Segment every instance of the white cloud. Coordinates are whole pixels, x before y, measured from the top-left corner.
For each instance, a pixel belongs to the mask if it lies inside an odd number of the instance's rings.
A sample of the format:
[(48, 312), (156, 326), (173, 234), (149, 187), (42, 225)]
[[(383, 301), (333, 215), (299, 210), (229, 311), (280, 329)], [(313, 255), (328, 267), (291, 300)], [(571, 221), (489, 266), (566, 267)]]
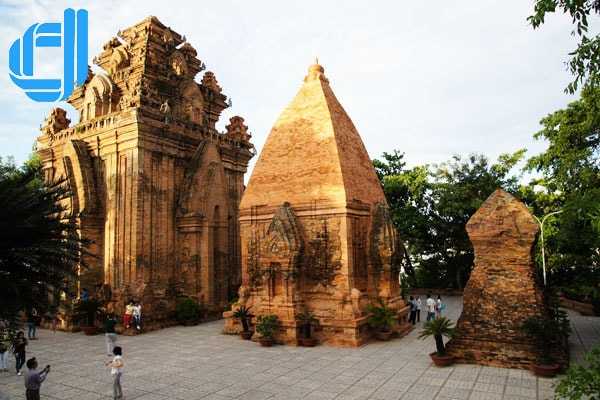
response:
[[(456, 153), (480, 152), (495, 157), (500, 153), (527, 147), (533, 155), (545, 146), (531, 139), (541, 117), (573, 100), (562, 92), (570, 78), (564, 67), (567, 54), (575, 46), (567, 17), (552, 16), (542, 29), (535, 31), (525, 22), (533, 3), (516, 0), (500, 2), (489, 0), (444, 2), (366, 2), (360, 1), (330, 2), (306, 0), (302, 2), (264, 1), (256, 2), (224, 1), (209, 3), (152, 1), (56, 2), (38, 1), (33, 3), (7, 2), (0, 5), (2, 27), (0, 64), (5, 65), (9, 44), (34, 22), (60, 20), (64, 7), (87, 8), (90, 13), (90, 59), (99, 52), (101, 46), (119, 30), (152, 15), (187, 37), (209, 69), (214, 71), (226, 94), (233, 98), (233, 108), (224, 115), (220, 123), (221, 130), (232, 114), (239, 114), (246, 119), (259, 151), (278, 115), (295, 94), (313, 57), (318, 55), (334, 90), (356, 125), (372, 158), (395, 148), (405, 152), (410, 164), (443, 162)], [(39, 125), (52, 105), (33, 103), (14, 87), (5, 72), (0, 78), (1, 156), (12, 155), (20, 162), (28, 155)]]

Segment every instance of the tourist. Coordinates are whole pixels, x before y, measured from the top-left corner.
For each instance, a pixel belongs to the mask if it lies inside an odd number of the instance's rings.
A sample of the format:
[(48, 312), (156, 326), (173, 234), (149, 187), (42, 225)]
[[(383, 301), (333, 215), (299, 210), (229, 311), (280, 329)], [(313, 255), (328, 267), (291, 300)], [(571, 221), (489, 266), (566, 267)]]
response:
[(16, 371), (17, 375), (22, 376), (21, 369), (25, 363), (26, 353), (26, 347), (28, 343), (27, 339), (26, 339), (23, 331), (19, 331), (16, 336), (14, 340), (12, 345), (13, 349), (13, 353), (15, 357), (16, 363)]
[(413, 296), (410, 296), (409, 301), (410, 311), (409, 322), (413, 324), (414, 326), (416, 323), (416, 306), (417, 308), (416, 302)]
[(113, 355), (113, 352), (117, 338), (117, 334), (116, 333), (115, 328), (117, 321), (112, 313), (107, 316), (107, 317), (104, 323), (105, 337), (107, 351), (107, 355), (109, 356)]
[(8, 370), (8, 346), (4, 339), (3, 332), (0, 332), (1, 337), (0, 338), (0, 371), (3, 372), (7, 372)]
[(87, 288), (83, 288), (80, 295), (80, 300), (86, 302), (84, 301), (89, 301), (89, 293)]
[(420, 296), (417, 296), (416, 301), (417, 308), (416, 317), (416, 321), (419, 322), (420, 322), (421, 311), (422, 307), (422, 302)]
[(32, 307), (32, 310), (27, 312), (28, 339), (31, 340), (36, 340), (36, 330), (37, 316), (38, 314), (36, 309)]
[(133, 307), (133, 320), (137, 330), (140, 331), (141, 329), (141, 313), (142, 307), (139, 301), (137, 301)]
[(440, 318), (442, 316), (442, 312), (445, 308), (445, 304), (443, 303), (440, 295), (438, 295), (437, 298), (435, 310), (436, 314), (436, 318)]
[(436, 304), (435, 300), (430, 296), (432, 295), (428, 293), (426, 302), (427, 312), (427, 321), (431, 321), (431, 320), (435, 319)]
[(122, 399), (123, 398), (121, 383), (121, 378), (123, 373), (123, 369), (124, 365), (122, 357), (122, 348), (119, 346), (115, 346), (113, 350), (114, 357), (112, 361), (106, 363), (105, 365), (111, 367), (111, 374), (113, 378), (113, 400)]
[(27, 366), (28, 370), (25, 376), (26, 400), (40, 400), (40, 391), (42, 382), (45, 380), (50, 370), (50, 365), (47, 365), (42, 371), (38, 372), (37, 369), (38, 365), (37, 361), (35, 357), (27, 360)]
[(133, 300), (130, 300), (128, 304), (126, 305), (123, 320), (124, 325), (126, 329), (129, 329), (131, 322), (133, 314), (133, 310), (134, 304)]

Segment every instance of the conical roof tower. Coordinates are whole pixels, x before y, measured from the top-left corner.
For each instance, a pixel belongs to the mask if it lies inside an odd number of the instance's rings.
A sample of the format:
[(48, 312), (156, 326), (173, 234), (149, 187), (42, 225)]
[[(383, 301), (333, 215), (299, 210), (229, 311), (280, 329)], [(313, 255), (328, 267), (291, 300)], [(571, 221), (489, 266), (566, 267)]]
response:
[[(368, 154), (356, 129), (330, 87), (322, 66), (317, 63), (311, 66), (297, 95), (282, 113), (273, 127), (262, 150), (240, 205), (240, 243), (242, 258), (242, 286), (239, 291), (239, 305), (251, 308), (255, 316), (275, 314), (281, 323), (276, 340), (285, 343), (296, 343), (300, 340), (298, 323), (301, 313), (308, 311), (317, 316), (322, 330), (316, 335), (320, 342), (343, 346), (358, 346), (369, 340), (365, 305), (381, 300), (396, 313), (392, 330), (402, 335), (410, 329), (407, 319), (408, 308), (400, 295), (399, 274), (404, 248), (393, 226), (383, 192)], [(235, 322), (229, 311), (225, 332), (236, 332)]]
[(241, 203), (241, 209), (257, 205), (277, 206), (289, 201), (292, 205), (319, 200), (338, 205), (344, 205), (357, 200), (364, 203), (373, 204), (385, 201), (384, 195), (367, 151), (353, 123), (337, 99), (331, 88), (321, 65), (315, 64), (310, 66), (304, 82), (296, 96), (282, 113), (273, 127), (262, 150)]

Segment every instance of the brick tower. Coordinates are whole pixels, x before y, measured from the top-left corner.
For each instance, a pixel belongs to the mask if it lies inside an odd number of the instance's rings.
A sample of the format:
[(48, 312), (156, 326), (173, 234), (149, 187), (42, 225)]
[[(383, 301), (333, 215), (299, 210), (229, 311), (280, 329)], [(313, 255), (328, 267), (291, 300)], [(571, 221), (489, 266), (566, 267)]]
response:
[(242, 287), (240, 291), (240, 303), (251, 307), (254, 315), (275, 313), (283, 323), (277, 341), (295, 343), (298, 335), (297, 314), (306, 309), (316, 314), (322, 328), (316, 335), (322, 342), (345, 346), (358, 346), (369, 338), (365, 307), (380, 298), (397, 311), (396, 331), (406, 332), (406, 305), (400, 296), (399, 273), (403, 252), (403, 246), (392, 225), (383, 191), (362, 141), (352, 122), (332, 92), (322, 66), (316, 64), (311, 66), (300, 90), (289, 106), (282, 113), (272, 129), (261, 153), (241, 202), (240, 213), (242, 251)]
[(196, 75), (205, 69), (194, 48), (180, 35), (164, 25), (156, 17), (149, 17), (136, 25), (122, 31), (103, 46), (103, 51), (93, 61), (105, 71), (95, 74), (90, 71), (87, 82), (75, 90), (68, 102), (79, 111), (79, 122), (71, 127), (63, 109), (54, 109), (43, 126), (38, 146), (47, 181), (66, 176), (73, 192), (69, 206), (83, 236), (94, 241), (87, 262), (90, 268), (81, 270), (78, 285), (105, 299), (113, 310), (120, 313), (127, 299), (142, 300), (147, 327), (160, 326), (172, 313), (176, 296), (191, 296), (215, 311), (222, 309), (236, 292), (241, 280), (238, 208), (243, 188), (243, 177), (253, 150), (243, 118), (233, 117), (223, 135), (214, 127), (228, 102), (212, 72), (205, 72), (199, 84), (195, 80)]

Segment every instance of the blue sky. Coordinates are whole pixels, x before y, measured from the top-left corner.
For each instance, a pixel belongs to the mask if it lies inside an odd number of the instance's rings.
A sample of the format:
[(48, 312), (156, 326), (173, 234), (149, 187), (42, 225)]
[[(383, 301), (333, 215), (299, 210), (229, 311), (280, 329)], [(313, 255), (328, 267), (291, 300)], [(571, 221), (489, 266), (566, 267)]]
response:
[[(482, 0), (442, 2), (358, 1), (220, 1), (216, 2), (150, 1), (97, 1), (89, 2), (35, 1), (0, 1), (0, 66), (0, 157), (12, 156), (20, 163), (28, 157), (42, 121), (52, 107), (65, 104), (34, 103), (14, 86), (8, 76), (8, 47), (34, 22), (61, 21), (63, 8), (88, 8), (90, 21), (90, 61), (117, 31), (138, 22), (149, 15), (155, 15), (166, 25), (186, 36), (210, 71), (214, 71), (225, 93), (232, 98), (233, 107), (226, 111), (218, 127), (222, 130), (231, 115), (240, 115), (245, 118), (259, 151), (279, 114), (296, 93), (309, 66), (317, 55), (338, 98), (354, 122), (372, 158), (397, 148), (405, 153), (409, 165), (444, 162), (454, 154), (482, 153), (492, 157), (526, 147), (530, 156), (544, 150), (545, 144), (532, 139), (542, 117), (575, 99), (562, 92), (570, 78), (564, 64), (568, 52), (575, 47), (569, 18), (563, 15), (552, 16), (541, 30), (533, 30), (525, 21), (533, 7), (533, 1), (513, 0), (496, 1)], [(58, 73), (62, 67), (50, 53), (42, 61), (45, 74)], [(69, 108), (71, 120), (77, 119)]]

